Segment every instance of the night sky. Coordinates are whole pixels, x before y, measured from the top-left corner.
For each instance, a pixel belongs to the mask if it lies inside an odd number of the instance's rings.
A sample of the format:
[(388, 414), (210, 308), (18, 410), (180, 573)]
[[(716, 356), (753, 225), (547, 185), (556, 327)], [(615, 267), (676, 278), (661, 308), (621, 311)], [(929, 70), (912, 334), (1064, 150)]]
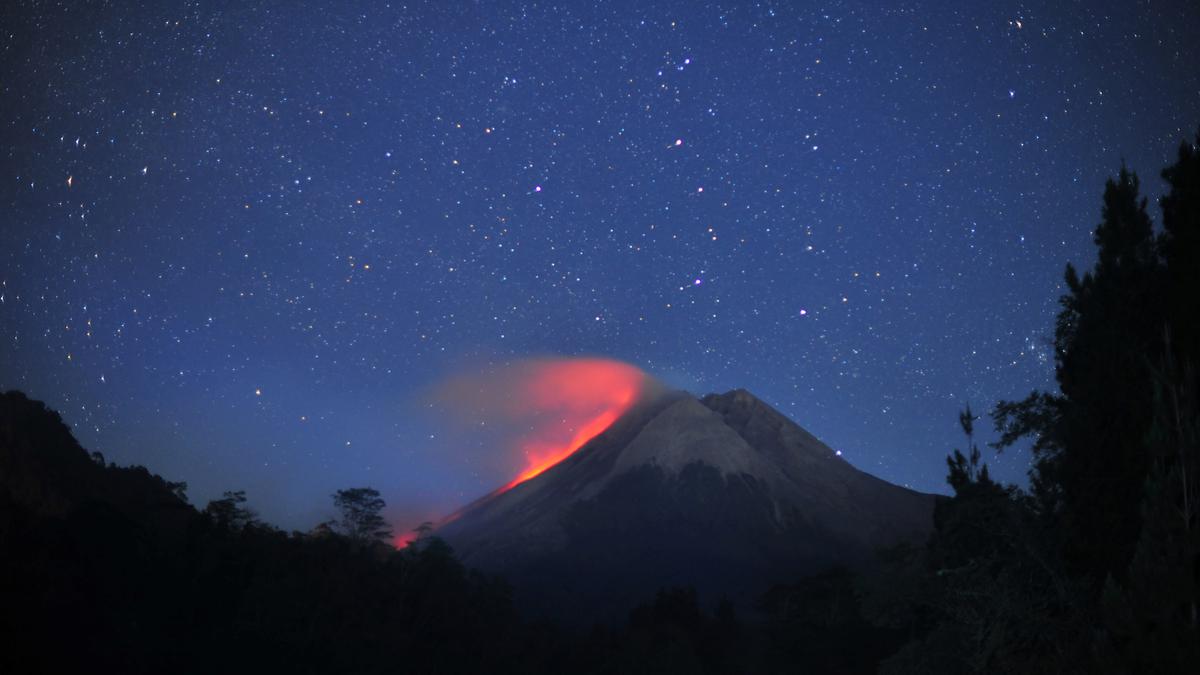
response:
[[(0, 10), (0, 389), (18, 388), (60, 410), (86, 448), (188, 483), (195, 504), (239, 488), (268, 522), (302, 530), (329, 516), (330, 492), (367, 484), (381, 490), (398, 525), (444, 513), (510, 479), (485, 468), (489, 437), (451, 428), (429, 405), (429, 390), (458, 373), (490, 373), (526, 357), (595, 355), (621, 359), (695, 394), (745, 387), (781, 410), (867, 472), (920, 490), (944, 492), (945, 454), (961, 443), (956, 413), (968, 400), (977, 409), (1054, 384), (1049, 346), (1065, 262), (1090, 266), (1104, 180), (1127, 161), (1153, 202), (1163, 189), (1158, 173), (1200, 120), (1200, 3), (1176, 2), (702, 3), (329, 3), (49, 3), (5, 2)], [(1000, 478), (1022, 481), (1030, 457), (1020, 450), (989, 459)]]

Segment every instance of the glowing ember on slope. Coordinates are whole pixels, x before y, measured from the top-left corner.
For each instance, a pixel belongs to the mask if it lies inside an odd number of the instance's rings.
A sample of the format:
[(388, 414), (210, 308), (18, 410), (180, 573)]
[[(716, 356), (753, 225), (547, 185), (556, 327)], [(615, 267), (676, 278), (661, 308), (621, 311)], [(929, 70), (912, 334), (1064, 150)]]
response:
[(406, 547), (411, 543), (416, 540), (418, 535), (416, 531), (408, 531), (410, 532), (405, 532), (395, 535), (393, 539), (393, 546), (397, 549), (402, 549)]
[(618, 361), (599, 358), (547, 358), (522, 361), (485, 374), (457, 377), (439, 387), (437, 398), (461, 419), (477, 429), (487, 429), (500, 434), (500, 439), (494, 436), (489, 447), (503, 451), (476, 465), (482, 468), (489, 464), (503, 473), (506, 482), (497, 492), (502, 492), (541, 473), (565, 459), (607, 428), (636, 403), (651, 381), (639, 368)]
[(502, 491), (509, 489), (520, 483), (535, 477), (565, 459), (593, 438), (609, 427), (629, 406), (625, 403), (617, 403), (596, 417), (585, 423), (566, 444), (550, 445), (539, 443), (532, 443), (525, 450), (529, 465), (512, 481), (504, 487)]
[(636, 402), (644, 386), (645, 376), (639, 369), (624, 363), (603, 359), (576, 359), (534, 362), (526, 373), (527, 379), (517, 383), (518, 400), (524, 400), (533, 414), (550, 412), (561, 418), (555, 423), (542, 423), (521, 443), (527, 466), (503, 490), (535, 477), (565, 459), (593, 438), (604, 431)]

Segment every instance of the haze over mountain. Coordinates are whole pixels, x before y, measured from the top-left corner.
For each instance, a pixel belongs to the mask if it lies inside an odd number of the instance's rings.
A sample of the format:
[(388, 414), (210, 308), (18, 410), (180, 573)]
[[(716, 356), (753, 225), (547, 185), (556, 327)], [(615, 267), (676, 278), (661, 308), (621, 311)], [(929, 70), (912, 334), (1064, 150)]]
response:
[(747, 608), (772, 583), (783, 582), (836, 565), (855, 565), (879, 548), (903, 541), (922, 542), (932, 528), (933, 496), (896, 486), (856, 469), (819, 440), (744, 389), (698, 398), (680, 390), (659, 394), (641, 402), (564, 461), (532, 479), (484, 497), (446, 519), (435, 531), (455, 548), (466, 564), (506, 576), (518, 590), (518, 600), (534, 611), (556, 616), (615, 617), (635, 600), (663, 587), (689, 585), (711, 599), (722, 595)]

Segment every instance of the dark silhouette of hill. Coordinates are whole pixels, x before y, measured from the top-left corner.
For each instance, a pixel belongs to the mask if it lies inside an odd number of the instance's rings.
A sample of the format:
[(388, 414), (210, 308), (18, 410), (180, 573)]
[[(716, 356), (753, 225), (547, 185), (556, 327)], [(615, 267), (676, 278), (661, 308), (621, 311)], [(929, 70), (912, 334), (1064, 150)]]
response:
[(420, 672), (478, 672), (498, 658), (520, 670), (524, 640), (512, 637), (522, 627), (512, 611), (504, 583), (466, 571), (437, 540), (400, 552), (381, 545), (364, 546), (340, 535), (290, 535), (258, 523), (225, 530), (183, 501), (181, 485), (170, 483), (140, 467), (120, 469), (81, 449), (57, 414), (15, 391), (0, 395), (0, 596), (0, 635), (4, 636), (0, 667), (5, 672), (393, 672), (400, 663)]

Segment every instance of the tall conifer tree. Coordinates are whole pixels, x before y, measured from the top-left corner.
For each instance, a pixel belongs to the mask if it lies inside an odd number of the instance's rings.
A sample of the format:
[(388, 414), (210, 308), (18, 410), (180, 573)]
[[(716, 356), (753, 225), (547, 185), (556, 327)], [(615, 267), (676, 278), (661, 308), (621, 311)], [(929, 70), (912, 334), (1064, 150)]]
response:
[(1061, 394), (1054, 396), (1036, 393), (1020, 403), (1001, 403), (993, 416), (1005, 434), (1002, 445), (1028, 433), (1040, 437), (1032, 479), (1045, 511), (1062, 526), (1064, 553), (1071, 564), (1098, 583), (1110, 574), (1123, 575), (1131, 559), (1140, 524), (1140, 507), (1147, 466), (1144, 440), (1150, 427), (1153, 389), (1145, 354), (1157, 353), (1166, 319), (1161, 267), (1156, 254), (1153, 231), (1136, 175), (1122, 167), (1117, 178), (1106, 183), (1101, 222), (1093, 233), (1099, 256), (1095, 268), (1081, 276), (1068, 264), (1065, 277), (1068, 290), (1056, 326), (1056, 376)]

